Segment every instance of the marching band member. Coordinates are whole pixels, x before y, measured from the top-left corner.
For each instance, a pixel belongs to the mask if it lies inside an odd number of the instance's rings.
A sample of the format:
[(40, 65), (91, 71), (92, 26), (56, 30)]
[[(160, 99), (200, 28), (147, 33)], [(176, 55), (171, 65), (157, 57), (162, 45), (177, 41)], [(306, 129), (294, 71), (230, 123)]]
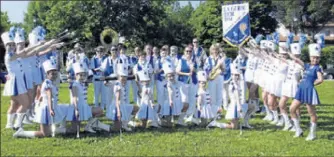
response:
[[(157, 113), (155, 109), (155, 105), (153, 103), (153, 90), (149, 85), (150, 78), (149, 77), (149, 73), (146, 71), (141, 71), (136, 74), (138, 75), (141, 85), (141, 95), (140, 106), (139, 110), (137, 114), (137, 118), (141, 120), (143, 128), (146, 128), (147, 124), (147, 120), (151, 120), (153, 122), (156, 122), (158, 117)], [(155, 123), (154, 124), (155, 127), (160, 127)]]
[(64, 119), (65, 116), (61, 110), (58, 105), (58, 95), (59, 91), (57, 86), (56, 85), (56, 81), (58, 77), (58, 72), (56, 63), (50, 60), (48, 60), (43, 63), (43, 68), (47, 74), (45, 79), (42, 85), (41, 92), (42, 101), (38, 107), (36, 112), (35, 121), (35, 122), (40, 124), (40, 131), (24, 131), (22, 127), (12, 136), (17, 137), (31, 137), (29, 138), (37, 137), (41, 137), (50, 136), (51, 132), (50, 125), (53, 125), (60, 122)]
[[(96, 81), (96, 79), (99, 79), (104, 74), (100, 71), (96, 71), (93, 69), (99, 68), (106, 57), (104, 54), (104, 47), (102, 46), (100, 46), (95, 49), (96, 51), (96, 55), (95, 55), (91, 58), (90, 65), (90, 69), (92, 69), (94, 75), (93, 76), (94, 94), (94, 101), (95, 107), (96, 107), (100, 106), (103, 110), (107, 105), (107, 101), (106, 100), (108, 96), (108, 95), (104, 94), (106, 93), (106, 88), (107, 88), (102, 81)], [(100, 100), (101, 98), (101, 102)]]
[[(139, 53), (139, 57), (138, 62), (133, 68), (133, 74), (136, 76), (139, 71), (148, 71), (150, 75), (150, 78), (152, 78), (151, 76), (153, 72), (153, 68), (149, 61), (148, 61), (146, 57), (146, 53), (140, 51)], [(137, 98), (137, 104), (140, 105), (140, 98)], [(140, 84), (138, 81), (137, 84), (138, 89), (140, 89)], [(153, 85), (152, 87), (150, 83), (150, 85), (153, 90)], [(135, 93), (133, 94), (138, 94), (136, 93)]]
[[(224, 61), (224, 66), (225, 68), (223, 74), (224, 72), (224, 81), (223, 88), (221, 88), (225, 91), (222, 92), (223, 104), (224, 109), (226, 110), (228, 106), (228, 102), (229, 98), (228, 93), (229, 89), (228, 91), (229, 81), (231, 80), (231, 76), (230, 65), (232, 63), (232, 59), (228, 57), (226, 57), (226, 54), (222, 51), (220, 51), (220, 54), (225, 58)], [(236, 59), (237, 62), (240, 62), (238, 56)]]
[[(118, 59), (117, 54), (117, 50), (116, 46), (111, 46), (110, 51), (110, 53), (108, 57), (104, 59), (101, 65), (101, 66), (94, 70), (102, 72), (103, 75), (104, 76), (99, 79), (104, 80), (104, 77), (117, 77), (117, 63)], [(106, 88), (104, 95), (106, 96), (106, 109), (108, 110), (110, 107), (110, 105), (115, 103), (115, 99), (113, 91), (116, 81), (107, 81), (103, 84), (105, 84)]]
[[(279, 45), (279, 56), (277, 56), (273, 53), (271, 70), (269, 72), (269, 79), (272, 81), (269, 81), (267, 85), (267, 89), (269, 93), (268, 98), (268, 103), (270, 107), (270, 109), (273, 114), (273, 120), (270, 124), (275, 124), (282, 127), (283, 123), (279, 123), (279, 117), (277, 109), (278, 105), (277, 98), (281, 97), (281, 90), (283, 82), (285, 79), (288, 67), (288, 63), (284, 60), (287, 59), (287, 54), (286, 50), (281, 47), (285, 47), (285, 43), (280, 42)], [(270, 41), (269, 46), (273, 50), (274, 50), (274, 46), (270, 46), (275, 44), (271, 42)]]
[(222, 109), (221, 107), (222, 101), (223, 84), (224, 80), (224, 76), (223, 72), (224, 66), (224, 59), (219, 56), (220, 47), (217, 45), (213, 44), (210, 48), (210, 55), (206, 60), (204, 67), (205, 71), (211, 75), (213, 73), (218, 73), (220, 74), (216, 74), (215, 78), (213, 78), (209, 76), (208, 88), (212, 99), (212, 105), (214, 111), (215, 109), (215, 114), (217, 113), (221, 113)]
[[(11, 104), (8, 110), (7, 115), (7, 123), (6, 128), (12, 128), (17, 129), (22, 127), (22, 121), (29, 106), (29, 97), (27, 93), (27, 89), (26, 85), (24, 69), (20, 59), (18, 58), (24, 58), (35, 55), (42, 55), (55, 48), (59, 45), (51, 41), (43, 44), (45, 45), (40, 45), (43, 43), (36, 44), (35, 46), (31, 46), (20, 51), (15, 51), (15, 44), (14, 39), (15, 35), (15, 31), (16, 30), (12, 29), (8, 32), (4, 32), (1, 36), (6, 49), (5, 59), (5, 64), (7, 68), (8, 72), (7, 79), (4, 89), (3, 96), (11, 96)], [(15, 117), (15, 111), (17, 116), (14, 126), (13, 124)], [(38, 36), (33, 36), (36, 38)]]
[(317, 121), (316, 108), (315, 110), (316, 105), (321, 104), (316, 90), (314, 86), (321, 84), (323, 81), (322, 69), (320, 65), (319, 65), (321, 53), (321, 48), (319, 44), (311, 44), (308, 46), (311, 63), (305, 63), (301, 61), (297, 62), (304, 67), (304, 72), (303, 77), (299, 85), (293, 101), (290, 108), (290, 112), (292, 120), (293, 120), (296, 131), (294, 137), (298, 137), (302, 136), (303, 132), (300, 127), (299, 120), (297, 116), (296, 110), (300, 108), (301, 104), (306, 104), (307, 110), (310, 116), (311, 120), (310, 132), (306, 140), (314, 140), (316, 137), (316, 125)]
[[(199, 83), (199, 87), (197, 93), (197, 114), (195, 114), (195, 117), (200, 119), (201, 124), (205, 125), (206, 126), (209, 121), (215, 117), (215, 113), (213, 111), (211, 107), (211, 98), (210, 93), (206, 90), (207, 76), (206, 72), (204, 71), (198, 71), (197, 74), (198, 79)], [(199, 123), (198, 121), (197, 124)]]
[(238, 127), (238, 123), (240, 116), (241, 118), (241, 113), (244, 113), (247, 106), (246, 101), (245, 103), (244, 86), (244, 81), (241, 76), (242, 75), (242, 71), (238, 69), (237, 65), (232, 64), (231, 67), (232, 80), (230, 81), (229, 90), (229, 94), (231, 102), (229, 103), (225, 118), (227, 120), (231, 120), (231, 122), (227, 124), (214, 121), (213, 121), (207, 126), (210, 127), (215, 127), (232, 129), (236, 129)]
[(66, 70), (68, 73), (69, 84), (71, 85), (72, 80), (75, 80), (75, 75), (74, 70), (72, 65), (77, 62), (81, 63), (85, 65), (85, 67), (89, 67), (89, 60), (86, 56), (84, 52), (84, 50), (79, 43), (76, 43), (74, 46), (74, 48), (73, 53), (74, 53), (72, 57), (68, 59), (67, 66)]
[[(145, 46), (146, 60), (151, 66), (153, 70), (154, 68), (154, 64), (156, 63), (156, 59), (153, 55), (152, 48), (153, 47), (149, 44)], [(154, 78), (153, 71), (148, 71), (153, 73), (150, 73), (151, 81), (150, 85), (152, 88), (153, 89), (155, 84), (155, 80)]]
[[(27, 91), (27, 93), (29, 97), (28, 102), (29, 100), (29, 107), (28, 107), (26, 115), (23, 122), (25, 124), (32, 124), (33, 115), (34, 111), (32, 107), (35, 99), (34, 94), (33, 73), (32, 74), (31, 62), (34, 61), (34, 56), (30, 56), (32, 57), (22, 58), (20, 58), (20, 60), (22, 64), (22, 66), (26, 68), (24, 71), (25, 80)], [(18, 27), (19, 28), (16, 28), (15, 38), (14, 40), (16, 44), (16, 49), (18, 52), (24, 49), (25, 47), (25, 42), (24, 31), (22, 28)]]
[[(96, 119), (96, 117), (100, 117), (103, 116), (103, 110), (99, 107), (90, 107), (87, 102), (87, 93), (88, 93), (86, 84), (85, 82), (87, 78), (88, 68), (84, 63), (77, 62), (73, 64), (73, 68), (75, 75), (76, 80), (74, 80), (70, 86), (70, 101), (71, 101), (70, 105), (63, 105), (62, 108), (64, 114), (65, 112), (66, 117), (66, 121), (70, 121), (72, 122), (71, 129), (67, 131), (69, 132), (76, 131), (78, 131), (79, 128), (75, 126), (80, 126), (81, 121), (88, 121), (86, 126), (85, 126), (84, 130), (91, 133), (97, 133), (92, 129), (94, 128), (98, 128), (103, 130), (108, 131), (110, 130), (110, 126), (103, 123)], [(67, 132), (66, 128), (62, 128), (66, 130), (62, 130), (61, 132)]]
[[(160, 53), (160, 57), (155, 64), (156, 83), (157, 99), (157, 103), (162, 106), (165, 100), (164, 93), (164, 86), (166, 83), (166, 82), (163, 70), (163, 64), (165, 64), (167, 62), (171, 62), (167, 55), (167, 50), (164, 48), (162, 48)], [(171, 64), (174, 65), (172, 62)], [(174, 67), (176, 66), (172, 66)]]
[[(160, 53), (162, 52), (160, 52), (158, 47), (154, 46), (153, 49), (153, 56), (156, 60), (160, 58)], [(163, 46), (162, 48), (164, 48)]]
[(115, 84), (114, 87), (115, 103), (110, 105), (108, 110), (107, 108), (107, 110), (106, 117), (111, 120), (115, 122), (115, 127), (117, 128), (121, 127), (127, 131), (132, 131), (132, 129), (128, 127), (128, 124), (132, 117), (132, 115), (135, 115), (138, 111), (138, 106), (129, 104), (129, 100), (127, 100), (129, 96), (129, 87), (128, 89), (126, 85), (128, 74), (128, 64), (122, 62), (124, 61), (120, 60), (117, 64), (117, 68), (118, 80)]
[(178, 61), (181, 57), (181, 55), (179, 55), (178, 51), (178, 47), (176, 46), (171, 46), (170, 51), (170, 57), (172, 61), (172, 63), (176, 66)]
[(294, 43), (290, 45), (292, 47), (290, 47), (292, 54), (288, 53), (289, 55), (293, 60), (289, 60), (288, 63), (288, 69), (286, 78), (282, 86), (282, 96), (279, 102), (280, 111), (284, 120), (284, 122), (285, 126), (284, 126), (283, 130), (289, 130), (292, 126), (288, 116), (287, 108), (286, 104), (289, 98), (294, 98), (295, 95), (298, 88), (298, 85), (301, 78), (301, 72), (303, 68), (299, 63), (298, 65), (298, 61), (300, 61), (301, 49), (301, 47), (299, 43)]
[(195, 61), (196, 60), (192, 60), (192, 50), (190, 47), (186, 47), (184, 51), (184, 55), (178, 62), (176, 68), (176, 72), (178, 75), (178, 81), (180, 82), (181, 86), (180, 91), (181, 89), (181, 97), (183, 105), (182, 113), (181, 113), (179, 117), (178, 124), (181, 125), (185, 126), (184, 119), (186, 115), (186, 114), (191, 116), (195, 113), (196, 109), (196, 99), (197, 83), (196, 71), (197, 65)]
[(199, 46), (198, 41), (197, 37), (196, 39), (195, 37), (193, 40), (193, 53), (192, 53), (193, 55), (196, 59), (197, 64), (199, 67), (199, 69), (203, 69), (204, 64), (206, 60), (208, 57), (206, 53), (203, 48)]
[(160, 112), (162, 116), (162, 125), (164, 126), (168, 126), (168, 127), (172, 126), (173, 118), (174, 116), (178, 116), (180, 115), (183, 108), (180, 91), (180, 84), (175, 78), (175, 71), (172, 65), (173, 64), (168, 63), (167, 64), (163, 64), (163, 71), (164, 71), (167, 82), (165, 86), (165, 90), (167, 94), (167, 97), (165, 102), (162, 106)]

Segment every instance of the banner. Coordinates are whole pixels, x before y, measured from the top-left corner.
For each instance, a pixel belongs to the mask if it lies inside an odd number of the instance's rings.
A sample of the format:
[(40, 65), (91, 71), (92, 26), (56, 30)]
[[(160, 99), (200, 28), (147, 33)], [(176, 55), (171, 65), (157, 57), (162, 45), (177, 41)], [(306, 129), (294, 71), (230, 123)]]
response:
[(222, 15), (223, 35), (223, 40), (225, 41), (232, 46), (236, 46), (241, 45), (248, 40), (248, 39), (251, 35), (250, 24), (249, 7), (249, 3), (243, 3), (239, 4), (234, 4), (222, 5)]

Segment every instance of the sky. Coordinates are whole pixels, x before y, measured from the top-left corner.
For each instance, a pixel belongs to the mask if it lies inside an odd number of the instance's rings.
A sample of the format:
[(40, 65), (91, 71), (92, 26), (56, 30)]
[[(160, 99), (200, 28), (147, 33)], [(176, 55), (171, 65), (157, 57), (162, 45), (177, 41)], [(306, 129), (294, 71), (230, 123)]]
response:
[[(27, 8), (29, 1), (17, 1), (1, 0), (1, 11), (6, 12), (7, 12), (8, 16), (9, 16), (9, 20), (12, 22), (17, 22), (15, 23), (23, 22), (24, 18), (24, 14), (27, 10)], [(192, 4), (195, 8), (199, 6), (200, 1), (191, 1)], [(181, 6), (181, 7), (187, 5), (188, 3), (188, 1), (179, 1)]]

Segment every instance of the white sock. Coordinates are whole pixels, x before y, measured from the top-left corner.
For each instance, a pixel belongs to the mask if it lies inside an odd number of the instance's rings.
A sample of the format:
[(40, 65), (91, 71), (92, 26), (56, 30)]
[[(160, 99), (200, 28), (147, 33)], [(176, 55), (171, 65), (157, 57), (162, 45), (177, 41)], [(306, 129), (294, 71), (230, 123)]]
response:
[(14, 121), (16, 114), (14, 113), (10, 114), (7, 114), (7, 121), (6, 128), (8, 126), (9, 127), (13, 127), (14, 123)]
[(25, 113), (17, 113), (17, 117), (14, 125), (15, 128), (19, 128), (22, 127), (22, 123), (24, 116), (25, 118)]
[(316, 123), (312, 122), (311, 123), (310, 131), (314, 133), (316, 129)]
[(274, 110), (272, 111), (274, 118), (275, 121), (277, 119), (278, 121), (278, 111), (276, 110), (275, 112)]
[(35, 131), (24, 131), (21, 127), (18, 131), (13, 134), (14, 137), (23, 137), (34, 138), (35, 136)]
[(297, 129), (301, 129), (300, 128), (299, 120), (295, 118), (292, 118), (293, 123), (294, 121), (294, 125), (296, 129), (297, 132)]
[(282, 113), (282, 116), (286, 125), (287, 124), (289, 123), (289, 118), (287, 113)]

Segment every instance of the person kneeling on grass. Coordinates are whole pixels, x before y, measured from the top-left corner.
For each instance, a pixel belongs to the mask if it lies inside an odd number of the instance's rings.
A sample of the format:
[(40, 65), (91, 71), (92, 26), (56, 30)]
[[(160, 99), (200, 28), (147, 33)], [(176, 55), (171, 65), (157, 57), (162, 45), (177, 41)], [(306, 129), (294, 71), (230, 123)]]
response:
[(216, 127), (223, 128), (236, 129), (238, 126), (239, 119), (241, 116), (241, 112), (243, 113), (248, 110), (247, 109), (247, 105), (248, 106), (244, 101), (244, 81), (240, 78), (241, 73), (242, 72), (237, 69), (236, 65), (232, 64), (231, 69), (232, 79), (229, 86), (229, 96), (231, 101), (227, 109), (226, 115), (225, 118), (227, 120), (231, 120), (231, 122), (227, 124), (228, 123), (224, 123), (216, 122), (215, 120), (210, 123), (207, 127)]
[(201, 126), (206, 126), (209, 121), (214, 118), (215, 114), (212, 109), (211, 106), (211, 98), (210, 93), (206, 90), (207, 76), (206, 72), (204, 71), (200, 71), (198, 72), (197, 73), (197, 77), (199, 82), (199, 86), (197, 94), (197, 114), (196, 114), (193, 116), (197, 118), (192, 122), (196, 122), (194, 123)]
[(114, 86), (115, 102), (108, 106), (107, 110), (106, 111), (106, 117), (111, 120), (115, 123), (113, 130), (117, 130), (121, 127), (126, 131), (132, 131), (132, 130), (128, 125), (129, 122), (138, 111), (138, 106), (136, 106), (126, 103), (128, 102), (129, 86), (126, 86), (127, 79), (128, 73), (128, 64), (121, 60), (120, 61), (116, 66), (118, 76), (118, 80), (115, 84)]
[(141, 91), (140, 107), (136, 117), (142, 121), (142, 127), (145, 128), (146, 128), (147, 124), (147, 120), (151, 120), (151, 126), (156, 127), (160, 127), (157, 122), (158, 118), (156, 107), (153, 103), (153, 91), (149, 84), (150, 79), (148, 71), (141, 71), (137, 73), (137, 74), (141, 83), (141, 89), (138, 91)]
[[(103, 110), (99, 107), (90, 107), (87, 103), (87, 88), (85, 83), (87, 76), (87, 67), (83, 64), (78, 62), (73, 64), (73, 67), (76, 79), (70, 87), (71, 105), (61, 105), (62, 110), (66, 115), (66, 117), (59, 128), (55, 131), (58, 133), (74, 133), (80, 129), (80, 121), (88, 121), (87, 125), (85, 126), (84, 130), (91, 133), (97, 133), (93, 128), (104, 130), (110, 132), (110, 126), (102, 123), (94, 117), (101, 117), (103, 114)], [(66, 129), (66, 121), (70, 121), (73, 123), (69, 129)]]
[[(48, 60), (43, 63), (43, 67), (47, 75), (47, 79), (43, 82), (41, 90), (42, 101), (38, 107), (37, 108), (36, 113), (35, 122), (40, 124), (40, 131), (24, 131), (23, 128), (19, 128), (19, 130), (12, 136), (17, 137), (30, 137), (28, 138), (41, 137), (50, 136), (51, 134), (51, 130), (50, 125), (54, 125), (57, 123), (61, 122), (64, 117), (65, 116), (61, 110), (58, 105), (58, 89), (55, 82), (57, 78), (58, 74), (57, 68), (55, 63), (50, 60)], [(53, 134), (55, 130), (52, 129)]]

